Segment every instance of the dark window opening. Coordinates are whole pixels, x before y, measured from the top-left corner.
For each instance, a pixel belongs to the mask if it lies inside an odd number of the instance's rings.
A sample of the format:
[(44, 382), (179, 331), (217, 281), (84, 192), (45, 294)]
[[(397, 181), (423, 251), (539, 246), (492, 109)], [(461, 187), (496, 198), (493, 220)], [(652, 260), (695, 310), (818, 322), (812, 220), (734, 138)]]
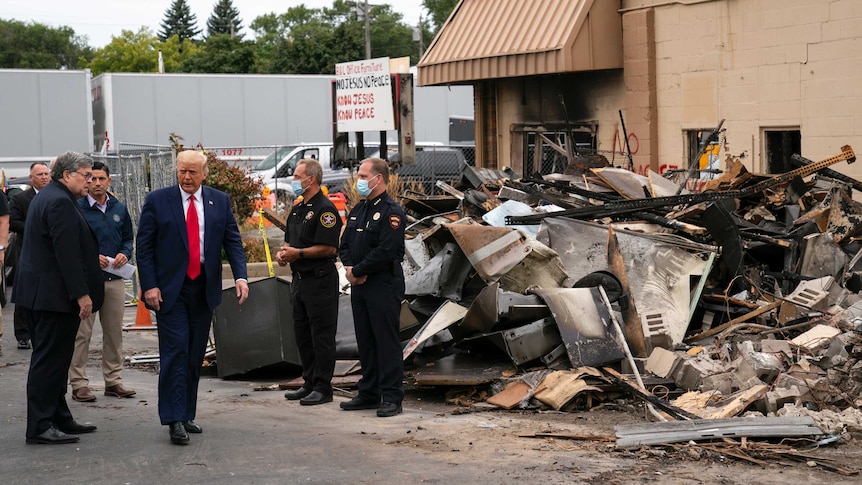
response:
[(767, 171), (768, 173), (775, 174), (784, 173), (790, 171), (794, 168), (790, 160), (792, 155), (797, 154), (801, 154), (801, 132), (798, 130), (764, 130), (765, 149), (764, 153)]

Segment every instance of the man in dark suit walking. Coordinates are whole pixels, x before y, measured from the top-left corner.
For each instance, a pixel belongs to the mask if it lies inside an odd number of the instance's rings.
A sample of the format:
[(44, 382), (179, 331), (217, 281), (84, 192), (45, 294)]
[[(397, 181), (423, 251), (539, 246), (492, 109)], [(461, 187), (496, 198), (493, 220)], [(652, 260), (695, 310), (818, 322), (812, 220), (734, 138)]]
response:
[[(9, 258), (17, 265), (23, 244), (23, 236), (27, 213), (31, 202), (37, 193), (51, 181), (51, 173), (48, 165), (42, 162), (31, 163), (29, 177), (31, 184), (30, 188), (11, 197), (9, 203), (10, 218), (9, 223), (9, 230), (15, 233), (14, 240), (8, 249), (10, 251)], [(32, 315), (30, 311), (22, 306), (16, 305), (14, 309), (14, 332), (18, 345), (18, 349), (30, 349), (29, 327), (32, 320)]]
[(65, 399), (67, 371), (73, 354), (75, 337), (81, 320), (100, 308), (103, 300), (103, 286), (99, 264), (97, 239), (79, 210), (76, 199), (86, 195), (93, 162), (89, 157), (75, 152), (66, 152), (57, 158), (51, 170), (52, 181), (31, 202), (25, 227), (23, 246), (15, 286), (15, 303), (31, 310), (33, 317), (30, 335), (33, 345), (27, 385), (27, 418), (26, 443), (31, 444), (53, 444), (77, 442), (80, 438), (73, 435), (95, 431), (97, 427), (77, 423), (72, 416)]
[(201, 433), (201, 427), (195, 423), (198, 384), (213, 311), (221, 303), (222, 289), (221, 249), (225, 252), (236, 281), (236, 293), (241, 305), (249, 295), (244, 249), (228, 195), (202, 184), (208, 173), (205, 155), (195, 151), (182, 151), (177, 156), (177, 185), (157, 190), (147, 195), (139, 219), (137, 241), (138, 271), (145, 304), (156, 312), (160, 352), (159, 397), (158, 409), (161, 424), (168, 425), (171, 443), (184, 445), (189, 442), (188, 433)]

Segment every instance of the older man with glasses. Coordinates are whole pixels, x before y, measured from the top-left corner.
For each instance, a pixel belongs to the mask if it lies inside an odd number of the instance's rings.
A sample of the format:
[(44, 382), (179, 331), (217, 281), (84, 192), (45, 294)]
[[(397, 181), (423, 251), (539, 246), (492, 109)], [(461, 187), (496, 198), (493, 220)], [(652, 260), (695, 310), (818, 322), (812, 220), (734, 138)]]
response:
[(14, 295), (14, 303), (32, 311), (31, 336), (33, 347), (27, 384), (27, 417), (26, 440), (27, 444), (60, 444), (80, 441), (76, 435), (96, 431), (96, 426), (76, 423), (65, 400), (67, 374), (73, 354), (76, 334), (81, 320), (100, 308), (104, 297), (104, 287), (100, 265), (97, 238), (79, 210), (76, 200), (86, 195), (93, 165), (92, 158), (74, 152), (66, 152), (57, 158), (51, 169), (51, 181), (33, 200), (28, 211), (18, 275)]

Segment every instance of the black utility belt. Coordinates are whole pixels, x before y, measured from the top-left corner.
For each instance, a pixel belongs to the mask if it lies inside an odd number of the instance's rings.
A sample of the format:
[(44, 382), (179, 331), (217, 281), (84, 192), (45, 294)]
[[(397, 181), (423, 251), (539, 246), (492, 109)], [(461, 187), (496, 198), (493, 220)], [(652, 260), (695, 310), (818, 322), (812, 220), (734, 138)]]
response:
[(304, 270), (292, 269), (293, 274), (300, 279), (304, 278), (321, 277), (328, 275), (336, 270), (335, 263), (331, 262), (316, 267)]

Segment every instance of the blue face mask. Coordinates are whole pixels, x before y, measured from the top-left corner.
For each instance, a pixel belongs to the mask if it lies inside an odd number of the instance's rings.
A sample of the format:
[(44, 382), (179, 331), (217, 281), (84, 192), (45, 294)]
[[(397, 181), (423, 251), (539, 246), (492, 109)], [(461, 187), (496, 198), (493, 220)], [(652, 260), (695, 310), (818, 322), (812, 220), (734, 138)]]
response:
[(302, 185), (303, 181), (309, 177), (306, 177), (306, 178), (298, 180), (292, 180), (291, 183), (291, 187), (294, 193), (294, 195), (299, 196), (303, 194), (305, 190)]
[[(360, 196), (364, 198), (368, 196), (372, 191), (374, 187), (369, 187), (368, 180), (358, 180), (356, 184), (356, 188), (357, 192)], [(376, 183), (375, 186), (376, 188)]]

